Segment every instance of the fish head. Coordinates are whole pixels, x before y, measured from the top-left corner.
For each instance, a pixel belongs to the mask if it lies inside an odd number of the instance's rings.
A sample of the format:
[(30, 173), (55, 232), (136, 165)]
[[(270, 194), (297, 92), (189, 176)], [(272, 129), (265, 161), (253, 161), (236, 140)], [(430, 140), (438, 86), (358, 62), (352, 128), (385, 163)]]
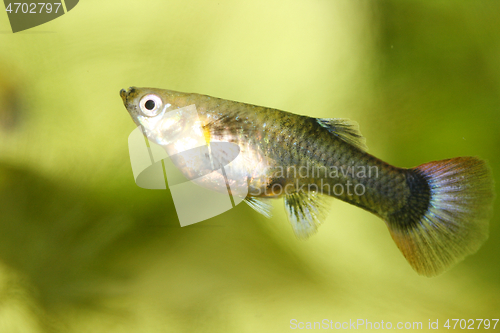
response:
[[(141, 127), (143, 132), (149, 140), (161, 145), (166, 146), (179, 141), (183, 142), (187, 140), (192, 146), (196, 146), (199, 140), (198, 137), (203, 138), (201, 130), (201, 125), (195, 109), (182, 105), (178, 105), (179, 93), (173, 91), (153, 88), (144, 88), (130, 87), (128, 91), (121, 89), (120, 95), (126, 108), (136, 125)], [(205, 140), (200, 140), (203, 144)]]
[(173, 106), (161, 96), (165, 94), (159, 89), (130, 87), (128, 91), (124, 89), (120, 90), (120, 95), (126, 108), (136, 125), (141, 126), (145, 126), (149, 123), (151, 119), (155, 119), (170, 108)]

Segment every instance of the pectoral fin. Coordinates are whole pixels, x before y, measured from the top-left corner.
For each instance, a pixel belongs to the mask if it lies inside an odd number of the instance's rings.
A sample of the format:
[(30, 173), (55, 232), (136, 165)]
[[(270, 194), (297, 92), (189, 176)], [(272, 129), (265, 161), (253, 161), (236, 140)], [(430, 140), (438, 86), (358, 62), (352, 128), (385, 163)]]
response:
[(245, 202), (252, 208), (259, 213), (263, 215), (268, 218), (272, 218), (272, 206), (269, 201), (270, 199), (266, 199), (251, 197), (245, 197)]

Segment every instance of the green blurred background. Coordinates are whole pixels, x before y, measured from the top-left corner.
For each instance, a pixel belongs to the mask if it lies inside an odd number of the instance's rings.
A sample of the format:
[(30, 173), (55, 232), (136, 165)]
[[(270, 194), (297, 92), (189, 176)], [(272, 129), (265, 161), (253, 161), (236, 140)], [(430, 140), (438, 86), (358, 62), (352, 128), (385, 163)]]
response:
[(371, 153), (397, 166), (410, 167), (433, 160), (472, 155), (488, 160), (497, 179), (500, 171), (500, 3), (495, 1), (225, 1), (83, 1), (62, 17), (32, 29), (12, 34), (6, 13), (0, 15), (0, 332), (289, 332), (291, 319), (302, 321), (365, 319), (374, 322), (424, 322), (439, 319), (440, 327), (447, 318), (499, 318), (500, 301), (500, 233), (498, 214), (491, 219), (490, 238), (478, 252), (436, 279), (417, 276), (399, 252), (381, 219), (337, 200), (317, 235), (306, 241), (296, 240), (280, 202), (275, 203), (275, 217), (269, 221), (243, 204), (217, 217), (180, 229), (169, 191), (144, 190), (134, 185), (126, 138), (135, 127), (119, 97), (118, 90), (134, 85), (201, 93), (318, 117), (345, 117), (358, 121)]

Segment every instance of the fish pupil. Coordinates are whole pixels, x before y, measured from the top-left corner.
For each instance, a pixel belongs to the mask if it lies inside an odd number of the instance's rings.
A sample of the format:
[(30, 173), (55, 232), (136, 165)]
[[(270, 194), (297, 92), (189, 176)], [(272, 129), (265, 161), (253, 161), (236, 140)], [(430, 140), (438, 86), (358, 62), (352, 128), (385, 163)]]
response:
[(146, 101), (145, 105), (146, 109), (151, 110), (153, 110), (155, 107), (155, 102), (153, 100), (149, 100), (147, 101)]

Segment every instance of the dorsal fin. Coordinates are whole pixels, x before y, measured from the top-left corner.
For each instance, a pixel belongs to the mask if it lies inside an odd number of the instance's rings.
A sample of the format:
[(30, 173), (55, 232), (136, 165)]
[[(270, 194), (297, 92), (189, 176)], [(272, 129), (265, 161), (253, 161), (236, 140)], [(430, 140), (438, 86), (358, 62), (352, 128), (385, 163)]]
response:
[(344, 141), (365, 151), (368, 150), (366, 144), (366, 140), (361, 134), (359, 130), (359, 126), (357, 122), (351, 120), (346, 118), (316, 118), (317, 122), (323, 127), (325, 127), (328, 131)]

